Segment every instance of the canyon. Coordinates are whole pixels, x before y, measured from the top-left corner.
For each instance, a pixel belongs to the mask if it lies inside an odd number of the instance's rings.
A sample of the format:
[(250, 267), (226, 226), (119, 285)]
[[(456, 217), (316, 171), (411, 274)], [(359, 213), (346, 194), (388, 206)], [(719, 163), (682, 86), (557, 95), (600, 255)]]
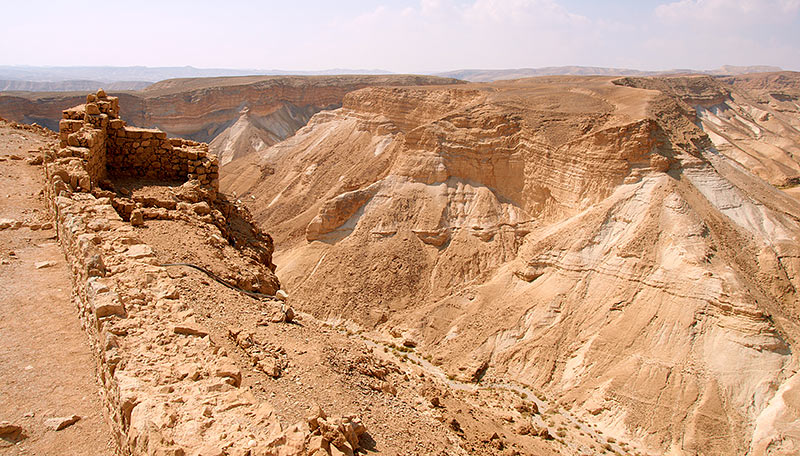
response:
[[(38, 274), (71, 275), (75, 313), (89, 341), (89, 352), (63, 362), (93, 357), (99, 398), (85, 405), (88, 417), (65, 430), (94, 440), (104, 418), (117, 454), (274, 454), (278, 455), (401, 454), (639, 454), (792, 455), (800, 451), (800, 363), (795, 350), (800, 333), (800, 249), (800, 74), (789, 72), (718, 75), (547, 76), (480, 83), (425, 76), (259, 76), (165, 80), (139, 91), (87, 94), (0, 93), (0, 159), (0, 182), (13, 189), (22, 178), (34, 188), (2, 208), (0, 234), (24, 259), (3, 250), (2, 272), (17, 276), (29, 265), (30, 239), (40, 234), (48, 212), (66, 263)], [(58, 449), (38, 423), (35, 417), (14, 417), (30, 435), (13, 439), (14, 448)], [(10, 352), (9, 363), (22, 363), (22, 353)], [(71, 367), (86, 384), (88, 370)]]
[(256, 220), (275, 239), (277, 273), (300, 309), (331, 322), (349, 321), (380, 334), (403, 334), (417, 341), (417, 350), (452, 379), (465, 382), (517, 382), (544, 393), (609, 435), (655, 454), (793, 454), (797, 449), (797, 359), (792, 348), (797, 336), (797, 245), (799, 205), (793, 196), (798, 170), (800, 77), (794, 72), (717, 78), (707, 76), (641, 77), (548, 77), (459, 86), (367, 88), (347, 94), (340, 109), (318, 113), (292, 137), (263, 152), (232, 161), (221, 169), (221, 189), (246, 203)]
[[(341, 76), (254, 76), (170, 79), (149, 85), (140, 91), (114, 91), (124, 109), (122, 113), (130, 124), (144, 128), (158, 128), (172, 135), (198, 141), (211, 142), (212, 150), (225, 164), (237, 155), (260, 150), (288, 137), (305, 124), (313, 114), (321, 110), (340, 107), (343, 96), (348, 92), (371, 85), (418, 85), (455, 83), (454, 79), (412, 75), (345, 75)], [(57, 131), (62, 109), (82, 102), (85, 94), (81, 92), (0, 92), (0, 117), (17, 122), (36, 123)]]

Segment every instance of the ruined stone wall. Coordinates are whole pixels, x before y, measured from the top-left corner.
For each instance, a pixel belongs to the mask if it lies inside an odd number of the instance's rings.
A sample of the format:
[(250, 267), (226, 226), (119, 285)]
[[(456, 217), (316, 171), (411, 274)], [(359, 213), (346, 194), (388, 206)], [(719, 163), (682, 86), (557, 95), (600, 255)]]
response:
[(110, 177), (135, 177), (173, 181), (183, 181), (197, 180), (201, 186), (215, 194), (219, 187), (219, 163), (216, 156), (208, 153), (208, 145), (178, 138), (167, 138), (166, 133), (158, 130), (129, 127), (119, 116), (119, 103), (117, 97), (108, 96), (101, 90), (96, 94), (87, 95), (87, 103), (63, 111), (63, 118), (59, 123), (61, 147), (65, 149), (59, 155), (63, 157), (73, 157), (83, 160), (84, 168), (90, 179), (88, 190)]
[[(88, 192), (71, 192), (57, 174), (47, 174), (47, 197), (55, 213), (59, 241), (72, 272), (74, 300), (94, 354), (102, 394), (120, 455), (158, 455), (219, 454), (222, 437), (229, 454), (303, 454), (308, 430), (296, 426), (284, 431), (269, 404), (258, 400), (241, 386), (242, 372), (208, 335), (208, 329), (197, 323), (189, 305), (182, 300), (175, 282), (158, 262), (150, 246), (141, 241), (130, 224), (123, 221), (114, 209), (108, 197), (98, 197)], [(206, 423), (202, 431), (190, 431), (200, 418)]]
[[(132, 132), (113, 118), (117, 107), (113, 99), (98, 97), (103, 103), (94, 103), (90, 96), (88, 104), (65, 111), (60, 138), (62, 147), (57, 153), (44, 156), (46, 177), (45, 196), (54, 214), (59, 241), (72, 272), (73, 297), (96, 360), (97, 377), (120, 455), (194, 455), (209, 454), (298, 456), (310, 453), (311, 429), (303, 422), (284, 430), (270, 403), (258, 399), (242, 385), (242, 373), (235, 361), (209, 335), (209, 330), (196, 320), (193, 309), (182, 296), (177, 283), (160, 264), (152, 248), (138, 237), (135, 227), (143, 218), (178, 219), (207, 223), (210, 231), (216, 226), (224, 227), (237, 209), (208, 190), (213, 186), (213, 160), (193, 143), (159, 137), (124, 138), (131, 148), (107, 146), (120, 138), (119, 131)], [(162, 146), (158, 156), (177, 157), (178, 171), (169, 171), (133, 160), (154, 171), (143, 175), (156, 177), (179, 176), (183, 169), (189, 179), (176, 194), (188, 201), (135, 201), (99, 187), (97, 183), (106, 176), (124, 172), (117, 164), (117, 153), (138, 156), (154, 145), (141, 143), (149, 138)], [(342, 441), (362, 426), (357, 420), (334, 422), (332, 435)], [(261, 259), (269, 263), (272, 247), (270, 243), (267, 256)], [(129, 216), (138, 209), (139, 219)], [(118, 208), (130, 206), (126, 212)]]

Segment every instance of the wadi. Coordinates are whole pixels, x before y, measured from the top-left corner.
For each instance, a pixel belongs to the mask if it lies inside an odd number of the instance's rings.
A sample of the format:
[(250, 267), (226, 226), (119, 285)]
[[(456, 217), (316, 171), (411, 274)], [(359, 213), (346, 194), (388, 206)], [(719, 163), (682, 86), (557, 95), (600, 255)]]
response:
[(423, 76), (260, 76), (165, 80), (140, 91), (48, 94), (12, 92), (0, 94), (3, 200), (2, 212), (3, 340), (12, 342), (2, 350), (1, 452), (11, 454), (62, 454), (71, 445), (78, 454), (218, 455), (461, 454), (710, 454), (791, 455), (800, 450), (800, 377), (795, 349), (799, 337), (800, 233), (800, 73), (772, 72), (729, 75), (548, 76), (481, 82)]

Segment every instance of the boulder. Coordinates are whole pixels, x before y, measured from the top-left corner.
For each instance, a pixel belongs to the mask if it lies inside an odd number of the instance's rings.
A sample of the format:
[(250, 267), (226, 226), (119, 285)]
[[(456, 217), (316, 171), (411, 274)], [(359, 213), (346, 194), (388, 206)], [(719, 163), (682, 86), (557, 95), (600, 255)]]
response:
[(78, 415), (70, 415), (72, 416), (60, 417), (56, 417), (45, 420), (45, 426), (50, 429), (54, 431), (59, 431), (76, 423), (82, 418)]

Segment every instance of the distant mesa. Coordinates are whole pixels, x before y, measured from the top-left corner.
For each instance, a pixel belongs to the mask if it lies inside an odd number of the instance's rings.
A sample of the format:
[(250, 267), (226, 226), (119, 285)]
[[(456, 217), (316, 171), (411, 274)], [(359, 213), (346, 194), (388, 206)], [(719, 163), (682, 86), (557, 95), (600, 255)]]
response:
[[(140, 91), (114, 91), (125, 111), (124, 116), (131, 125), (146, 128), (158, 128), (173, 136), (210, 143), (212, 153), (219, 155), (221, 162), (226, 163), (234, 157), (261, 150), (291, 136), (317, 112), (341, 106), (342, 100), (347, 93), (369, 86), (441, 85), (463, 82), (450, 78), (415, 75), (336, 75), (332, 76), (251, 76), (167, 79), (151, 85)], [(35, 92), (0, 93), (0, 117), (20, 122), (37, 123), (56, 131), (63, 107), (83, 103), (84, 92), (69, 92), (58, 94)], [(245, 116), (242, 111), (245, 107), (249, 110)]]
[(138, 66), (122, 67), (100, 66), (72, 67), (28, 66), (0, 65), (0, 91), (96, 91), (100, 86), (108, 90), (140, 90), (156, 81), (178, 78), (197, 78), (263, 75), (343, 75), (347, 74), (376, 75), (392, 74), (391, 72), (377, 69), (336, 69), (313, 71), (300, 71), (245, 69), (197, 68), (189, 66), (179, 67), (152, 67)]
[(532, 68), (504, 69), (467, 69), (436, 73), (440, 76), (456, 78), (473, 82), (487, 82), (541, 76), (572, 75), (585, 76), (652, 76), (674, 74), (737, 75), (751, 73), (776, 72), (782, 71), (780, 67), (768, 66), (739, 66), (725, 65), (718, 69), (712, 70), (705, 70), (677, 69), (657, 71), (645, 71), (632, 69), (580, 66), (567, 66)]

